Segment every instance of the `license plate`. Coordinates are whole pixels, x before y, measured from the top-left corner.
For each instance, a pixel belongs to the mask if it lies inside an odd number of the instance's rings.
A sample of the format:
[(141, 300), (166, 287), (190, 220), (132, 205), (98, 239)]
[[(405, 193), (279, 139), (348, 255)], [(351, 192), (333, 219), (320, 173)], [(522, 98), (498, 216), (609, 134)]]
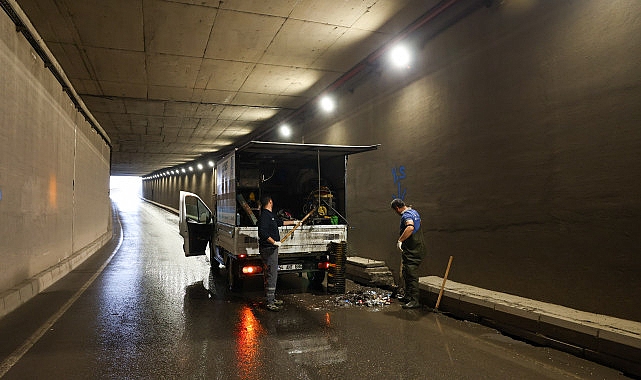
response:
[(303, 266), (302, 264), (284, 264), (278, 266), (278, 270), (282, 271), (295, 270), (300, 270), (304, 267)]

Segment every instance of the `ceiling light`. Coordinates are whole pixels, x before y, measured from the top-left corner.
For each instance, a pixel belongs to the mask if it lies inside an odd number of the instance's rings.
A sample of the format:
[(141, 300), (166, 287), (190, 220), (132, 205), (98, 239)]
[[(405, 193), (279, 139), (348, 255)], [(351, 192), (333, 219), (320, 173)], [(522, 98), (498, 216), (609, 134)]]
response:
[(210, 160), (208, 163), (209, 167), (214, 167), (214, 162)]
[(197, 166), (198, 170), (202, 170), (203, 169), (203, 165), (200, 163), (198, 163)]
[(190, 172), (193, 172), (194, 168), (193, 170), (193, 166), (189, 166), (189, 168), (188, 168)]
[(335, 104), (334, 100), (330, 97), (328, 96), (324, 96), (320, 101), (320, 105), (323, 110), (327, 112), (332, 112), (335, 108)]
[(181, 172), (184, 173), (186, 173), (186, 169), (185, 168), (181, 168)]
[(290, 126), (286, 124), (282, 124), (279, 130), (281, 136), (285, 138), (289, 138), (291, 136), (292, 132)]
[(410, 51), (404, 45), (398, 45), (390, 50), (389, 55), (391, 61), (394, 66), (401, 68), (409, 68), (409, 64), (411, 59)]

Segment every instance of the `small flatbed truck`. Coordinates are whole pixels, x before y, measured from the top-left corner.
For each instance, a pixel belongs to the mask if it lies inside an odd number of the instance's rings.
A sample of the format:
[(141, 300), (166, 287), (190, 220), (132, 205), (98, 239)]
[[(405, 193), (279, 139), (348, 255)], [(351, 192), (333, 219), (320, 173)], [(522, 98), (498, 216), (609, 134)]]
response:
[(348, 224), (346, 218), (346, 169), (349, 155), (377, 149), (378, 145), (355, 146), (287, 143), (251, 141), (223, 157), (214, 165), (215, 193), (215, 204), (212, 211), (200, 197), (192, 193), (181, 191), (179, 207), (179, 230), (184, 239), (184, 252), (186, 256), (208, 255), (212, 268), (217, 271), (221, 265), (227, 268), (227, 277), (230, 288), (239, 288), (245, 278), (262, 274), (262, 264), (258, 249), (258, 231), (257, 222), (260, 211), (259, 201), (263, 195), (268, 194), (273, 198), (275, 206), (273, 212), (282, 219), (304, 221), (294, 226), (280, 227), (280, 235), (283, 242), (279, 250), (279, 273), (305, 273), (312, 286), (318, 286), (323, 282), (329, 265), (328, 256), (328, 245), (332, 242), (347, 241)]

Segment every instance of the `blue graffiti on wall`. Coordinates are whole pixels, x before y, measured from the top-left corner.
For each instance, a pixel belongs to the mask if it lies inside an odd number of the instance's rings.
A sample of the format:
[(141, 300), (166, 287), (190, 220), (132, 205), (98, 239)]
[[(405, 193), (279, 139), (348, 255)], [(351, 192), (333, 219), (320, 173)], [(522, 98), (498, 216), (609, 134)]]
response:
[(392, 174), (394, 182), (397, 188), (397, 194), (393, 194), (391, 198), (398, 198), (404, 200), (407, 192), (407, 188), (402, 188), (401, 180), (406, 179), (405, 167), (401, 165), (402, 166), (392, 168)]

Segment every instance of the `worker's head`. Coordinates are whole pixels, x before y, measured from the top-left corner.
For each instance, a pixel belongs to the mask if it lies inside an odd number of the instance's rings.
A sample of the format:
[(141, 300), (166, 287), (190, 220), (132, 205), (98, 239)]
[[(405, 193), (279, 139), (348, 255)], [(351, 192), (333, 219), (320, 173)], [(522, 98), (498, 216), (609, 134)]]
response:
[(395, 210), (396, 212), (400, 212), (398, 211), (401, 210), (405, 208), (405, 204), (403, 200), (398, 198), (395, 199), (391, 201), (391, 208)]
[(261, 206), (264, 208), (268, 208), (270, 205), (270, 201), (273, 205), (273, 201), (271, 196), (267, 194), (264, 194), (261, 198)]

